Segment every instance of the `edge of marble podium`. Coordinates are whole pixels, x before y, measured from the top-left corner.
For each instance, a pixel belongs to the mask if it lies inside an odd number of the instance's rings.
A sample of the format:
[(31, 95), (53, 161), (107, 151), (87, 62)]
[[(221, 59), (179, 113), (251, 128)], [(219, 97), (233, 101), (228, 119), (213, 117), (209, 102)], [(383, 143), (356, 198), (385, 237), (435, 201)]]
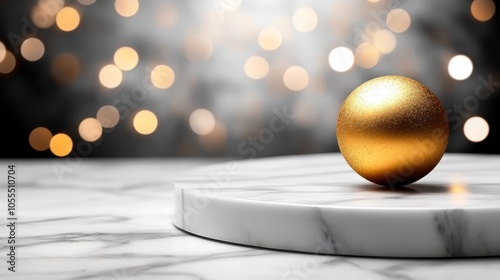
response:
[[(174, 182), (174, 190), (175, 212), (174, 225), (183, 230), (202, 237), (236, 244), (289, 251), (335, 255), (412, 258), (484, 257), (500, 255), (500, 239), (495, 239), (500, 233), (500, 207), (480, 205), (466, 208), (454, 207), (369, 207), (358, 205), (354, 207), (281, 202), (224, 196), (219, 193), (211, 193), (195, 185), (207, 179), (214, 180), (207, 173), (225, 169), (230, 162), (226, 162), (197, 168), (180, 175)], [(289, 160), (294, 158), (322, 160), (334, 157), (339, 162), (340, 153), (330, 154), (296, 155), (274, 157), (270, 160)], [(460, 155), (444, 155), (444, 165), (449, 164), (454, 157), (466, 156), (470, 159), (478, 156)], [(257, 164), (266, 159), (236, 161), (241, 165)], [(500, 157), (489, 157), (495, 160), (500, 167)], [(185, 186), (190, 183), (194, 184), (192, 188)]]

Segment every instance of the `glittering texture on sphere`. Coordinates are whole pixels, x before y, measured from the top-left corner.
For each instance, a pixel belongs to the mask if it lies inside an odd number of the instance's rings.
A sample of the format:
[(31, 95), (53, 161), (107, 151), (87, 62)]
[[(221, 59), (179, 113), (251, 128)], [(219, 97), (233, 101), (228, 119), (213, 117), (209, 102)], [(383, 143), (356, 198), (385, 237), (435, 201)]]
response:
[(384, 76), (367, 81), (355, 89), (344, 102), (339, 113), (336, 131), (340, 151), (349, 165), (361, 176), (374, 183), (391, 187), (396, 187), (413, 183), (428, 174), (440, 161), (447, 147), (449, 134), (449, 127), (445, 110), (437, 97), (427, 88), (419, 82), (409, 78), (400, 76)]

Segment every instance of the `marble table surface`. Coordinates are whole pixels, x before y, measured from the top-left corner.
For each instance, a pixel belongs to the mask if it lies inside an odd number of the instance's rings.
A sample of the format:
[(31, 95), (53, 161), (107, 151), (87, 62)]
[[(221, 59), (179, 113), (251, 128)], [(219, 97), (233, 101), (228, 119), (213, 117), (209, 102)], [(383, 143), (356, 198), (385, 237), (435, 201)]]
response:
[(175, 225), (188, 232), (213, 239), (246, 245), (303, 252), (353, 256), (431, 258), (500, 256), (500, 181), (497, 176), (500, 169), (500, 156), (455, 155), (446, 154), (435, 169), (416, 183), (395, 189), (371, 183), (355, 173), (340, 153), (293, 155), (245, 160), (237, 160), (201, 167), (179, 176), (174, 180)]
[(16, 164), (18, 181), (16, 273), (7, 270), (6, 255), (8, 250), (6, 225), (7, 199), (6, 187), (2, 188), (0, 203), (2, 226), (0, 230), (0, 279), (109, 279), (124, 280), (147, 279), (447, 279), (498, 279), (500, 272), (500, 258), (420, 259), (375, 258), (320, 255), (263, 249), (220, 242), (194, 236), (180, 230), (173, 225), (172, 180), (180, 173), (199, 166), (223, 162), (229, 159), (48, 159), (38, 160), (2, 159), (4, 174), (9, 164)]

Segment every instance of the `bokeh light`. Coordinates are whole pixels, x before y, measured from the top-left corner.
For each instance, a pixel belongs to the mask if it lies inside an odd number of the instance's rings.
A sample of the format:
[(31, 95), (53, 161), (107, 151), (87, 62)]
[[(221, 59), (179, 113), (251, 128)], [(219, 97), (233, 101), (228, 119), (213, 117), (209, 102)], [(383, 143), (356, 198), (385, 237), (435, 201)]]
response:
[(295, 116), (295, 120), (297, 124), (303, 127), (309, 127), (314, 126), (317, 121), (316, 116), (316, 111), (314, 107), (310, 102), (303, 98), (298, 100), (295, 103), (293, 107), (293, 113)]
[(2, 62), (6, 55), (6, 49), (4, 44), (0, 41), (0, 63)]
[(206, 135), (208, 134), (215, 128), (216, 122), (215, 118), (211, 112), (206, 109), (201, 108), (192, 112), (189, 118), (189, 122), (190, 126), (193, 131), (194, 132), (199, 135)]
[(244, 71), (247, 76), (252, 79), (261, 79), (267, 75), (269, 71), (269, 67), (268, 63), (263, 57), (257, 56), (253, 56), (249, 58), (245, 61), (244, 67)]
[(105, 66), (104, 66), (99, 73), (99, 79), (101, 83), (104, 87), (112, 89), (115, 88), (121, 84), (123, 76), (121, 71), (116, 65), (110, 64)]
[(97, 119), (93, 118), (85, 118), (80, 124), (78, 130), (80, 135), (82, 139), (88, 142), (94, 142), (99, 139), (102, 135), (102, 127), (100, 123)]
[(472, 62), (467, 56), (463, 55), (456, 55), (449, 61), (448, 66), (448, 70), (449, 74), (453, 79), (458, 80), (464, 80), (468, 78), (471, 74), (473, 70), (473, 66)]
[(122, 70), (127, 71), (131, 70), (137, 66), (139, 59), (139, 57), (137, 53), (133, 48), (126, 46), (120, 48), (115, 52), (114, 57), (114, 61), (116, 65), (117, 66)]
[(225, 146), (227, 137), (227, 126), (219, 122), (216, 122), (216, 123), (212, 131), (211, 131), (207, 134), (199, 136), (199, 140), (200, 146), (204, 148), (206, 150), (211, 150), (215, 149), (222, 148)]
[(212, 43), (210, 39), (207, 35), (200, 33), (195, 33), (187, 36), (185, 41), (184, 48), (185, 54), (188, 59), (192, 61), (200, 61), (208, 59), (211, 56), (213, 49)]
[(33, 129), (29, 136), (29, 140), (30, 146), (34, 149), (38, 151), (45, 151), (49, 148), (50, 142), (52, 138), (52, 134), (50, 130), (44, 127), (38, 127), (34, 129)]
[(282, 43), (283, 37), (281, 33), (278, 29), (273, 27), (270, 27), (265, 29), (260, 32), (258, 38), (258, 42), (260, 46), (262, 49), (270, 51), (278, 49), (281, 45)]
[(33, 8), (31, 12), (31, 19), (34, 24), (39, 28), (45, 29), (50, 27), (54, 24), (57, 13), (64, 7), (64, 0), (39, 0), (37, 4)]
[(363, 68), (370, 69), (368, 68), (373, 68), (378, 62), (380, 57), (379, 53), (377, 49), (374, 45), (370, 43), (365, 42), (361, 44), (360, 44), (356, 50), (355, 53), (355, 61), (357, 65)]
[(488, 136), (489, 132), (489, 126), (487, 121), (480, 117), (476, 116), (468, 119), (465, 123), (463, 128), (464, 134), (469, 141), (474, 142), (480, 142), (484, 140)]
[(156, 21), (158, 25), (159, 26), (163, 28), (170, 28), (174, 26), (178, 19), (178, 13), (176, 8), (174, 4), (170, 3), (167, 3), (159, 9), (156, 14)]
[(63, 31), (67, 32), (75, 30), (78, 26), (80, 22), (80, 16), (78, 12), (78, 11), (71, 7), (63, 7), (57, 14), (56, 19), (56, 23), (59, 29)]
[(348, 70), (353, 66), (354, 62), (354, 55), (352, 51), (348, 48), (346, 47), (338, 47), (336, 48), (335, 48), (329, 53), (328, 60), (330, 67), (335, 71), (340, 72), (344, 72)]
[(124, 17), (129, 17), (133, 16), (138, 12), (139, 8), (139, 1), (137, 0), (115, 0), (115, 9), (118, 14)]
[(64, 7), (65, 3), (65, 0), (38, 0), (36, 6), (39, 6), (47, 10), (53, 10), (49, 12), (51, 12), (55, 15), (57, 11)]
[(467, 195), (469, 191), (467, 186), (464, 182), (464, 179), (460, 176), (455, 176), (450, 179), (449, 189), (449, 193), (452, 195), (453, 199), (460, 201), (465, 201)]
[(378, 51), (383, 54), (387, 54), (391, 52), (395, 49), (396, 45), (396, 39), (393, 33), (388, 30), (382, 29), (378, 29), (374, 35), (373, 40), (373, 44)]
[(292, 18), (292, 22), (295, 29), (300, 32), (309, 32), (315, 29), (317, 25), (318, 21), (318, 18), (316, 13), (312, 8), (306, 7), (301, 7), (295, 11)]
[(133, 126), (138, 133), (144, 135), (148, 135), (153, 133), (156, 129), (158, 125), (158, 120), (155, 114), (152, 112), (148, 110), (143, 110), (141, 111), (140, 111), (134, 116), (133, 121)]
[(496, 10), (496, 6), (494, 2), (491, 0), (473, 0), (471, 4), (470, 10), (473, 17), (477, 20), (483, 22), (490, 20), (494, 15)]
[(397, 33), (401, 33), (406, 31), (410, 27), (411, 21), (410, 14), (409, 16), (408, 12), (403, 9), (399, 8), (395, 9), (394, 9), (389, 12), (386, 19), (386, 23), (390, 30)]
[(20, 49), (21, 53), (21, 54), (26, 60), (31, 61), (36, 61), (38, 60), (44, 55), (45, 51), (45, 47), (43, 43), (39, 39), (33, 37), (26, 39), (22, 44)]
[(99, 122), (103, 128), (111, 128), (115, 127), (118, 123), (120, 119), (120, 115), (118, 109), (115, 107), (111, 105), (105, 105), (100, 108), (97, 112), (96, 117)]
[(73, 142), (70, 137), (66, 134), (62, 133), (58, 133), (51, 138), (49, 146), (51, 151), (55, 156), (62, 157), (67, 156), (72, 150), (73, 146)]
[(0, 60), (0, 73), (5, 74), (7, 74), (13, 71), (16, 65), (16, 61), (15, 57), (10, 51), (6, 51), (5, 54), (4, 58), (1, 62)]
[[(246, 137), (254, 135), (269, 123), (274, 108), (283, 108), (296, 115), (292, 126), (286, 126), (284, 134), (276, 134), (278, 142), (297, 135), (298, 139), (284, 144), (273, 142), (256, 156), (301, 152), (338, 151), (333, 123), (338, 115), (338, 106), (351, 90), (372, 77), (395, 74), (413, 77), (432, 88), (445, 107), (463, 119), (458, 131), (450, 135), (449, 152), (497, 152), (498, 124), (492, 112), (498, 106), (496, 80), (500, 42), (494, 35), (499, 23), (494, 0), (472, 0), (463, 4), (447, 0), (441, 6), (419, 1), (401, 5), (381, 0), (352, 1), (344, 0), (327, 2), (305, 1), (286, 2), (287, 7), (274, 3), (263, 9), (260, 4), (245, 1), (232, 10), (235, 0), (208, 2), (199, 5), (176, 1), (106, 0), (35, 0), (21, 3), (3, 1), (4, 36), (0, 40), (0, 95), (19, 132), (9, 143), (23, 156), (53, 156), (50, 151), (36, 155), (27, 136), (37, 127), (45, 127), (53, 133), (63, 132), (73, 139), (75, 152), (78, 144), (90, 145), (80, 137), (79, 128), (89, 116), (101, 125), (103, 145), (93, 151), (91, 157), (126, 155), (135, 156), (150, 155), (157, 137), (164, 138), (167, 145), (158, 152), (162, 155), (198, 155), (241, 156), (236, 146)], [(462, 133), (463, 125), (470, 116), (454, 111), (454, 104), (463, 104), (468, 113), (483, 116), (492, 131), (481, 145), (475, 145)], [(151, 137), (140, 137), (133, 124), (136, 114), (145, 108), (156, 114), (158, 126)], [(203, 121), (192, 112), (204, 107), (209, 121)], [(190, 118), (202, 128), (194, 132)], [(468, 100), (475, 94), (478, 103)], [(5, 155), (12, 156), (16, 152), (8, 150)]]
[(97, 1), (95, 0), (78, 0), (78, 4), (79, 3), (83, 5), (91, 5), (95, 3)]
[(156, 65), (158, 66), (154, 67), (151, 73), (151, 81), (153, 85), (160, 89), (166, 89), (170, 87), (174, 83), (175, 79), (175, 74), (173, 70), (173, 69), (166, 65)]
[(51, 72), (54, 78), (58, 83), (63, 84), (68, 84), (72, 82), (78, 78), (80, 74), (80, 63), (78, 59), (74, 55), (70, 53), (62, 53), (55, 58), (52, 62), (51, 67)]
[(299, 66), (290, 66), (285, 72), (283, 76), (283, 81), (286, 87), (291, 90), (294, 91), (300, 91), (306, 88), (309, 82), (309, 76), (306, 70), (303, 68)]

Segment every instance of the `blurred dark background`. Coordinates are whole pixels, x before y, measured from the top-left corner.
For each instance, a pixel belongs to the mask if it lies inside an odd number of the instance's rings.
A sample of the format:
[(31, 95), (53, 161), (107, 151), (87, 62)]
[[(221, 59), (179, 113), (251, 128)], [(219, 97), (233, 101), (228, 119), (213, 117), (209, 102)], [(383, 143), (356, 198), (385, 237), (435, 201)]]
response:
[(500, 103), (500, 28), (495, 2), (490, 0), (391, 1), (387, 0), (287, 1), (245, 0), (175, 1), (99, 0), (51, 0), (29, 1), (0, 0), (0, 97), (4, 124), (1, 158), (80, 157), (268, 156), (288, 154), (338, 152), (335, 129), (338, 111), (343, 101), (353, 89), (369, 79), (384, 75), (403, 75), (419, 80), (436, 94), (448, 111), (451, 131), (448, 152), (479, 153), (500, 153), (500, 123), (498, 110)]

